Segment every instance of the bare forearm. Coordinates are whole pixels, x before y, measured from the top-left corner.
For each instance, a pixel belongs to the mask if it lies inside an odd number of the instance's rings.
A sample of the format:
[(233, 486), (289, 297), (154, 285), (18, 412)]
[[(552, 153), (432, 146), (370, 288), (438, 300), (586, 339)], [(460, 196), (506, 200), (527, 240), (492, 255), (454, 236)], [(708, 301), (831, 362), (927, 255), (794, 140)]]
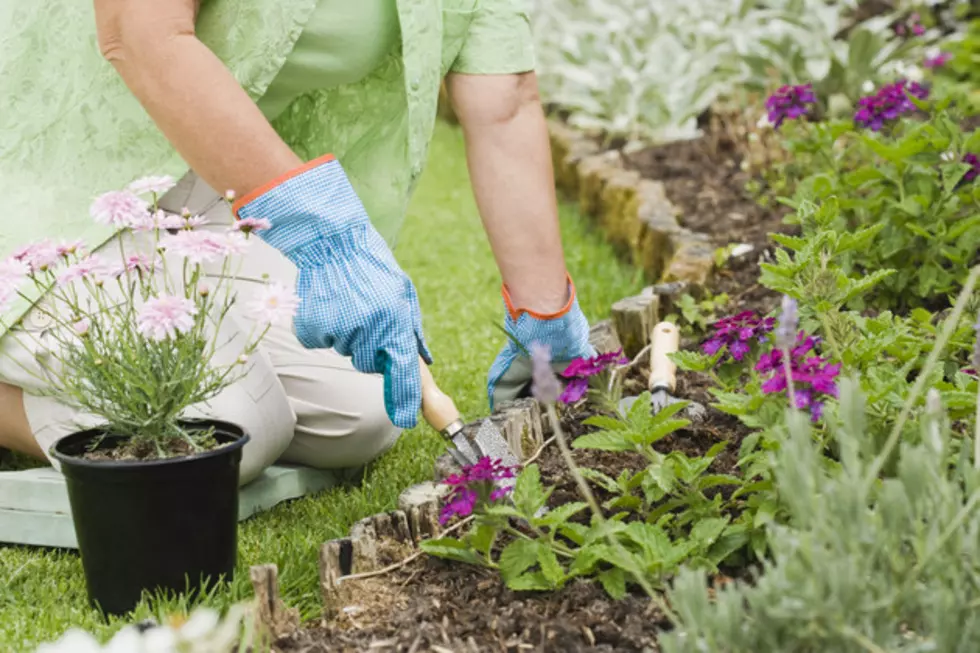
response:
[(450, 92), (464, 131), (469, 169), (480, 214), (499, 268), (516, 306), (542, 313), (556, 312), (567, 303), (566, 270), (558, 223), (554, 182), (547, 128), (537, 93), (534, 75), (518, 76), (478, 76), (454, 75), (448, 80)]
[(219, 191), (230, 189), (243, 194), (299, 165), (301, 161), (280, 138), (251, 99), (224, 65), (193, 33), (193, 10), (188, 14), (188, 5), (180, 1), (168, 0), (160, 4), (173, 3), (171, 11), (163, 10), (140, 21), (123, 13), (137, 11), (124, 0), (96, 0), (102, 51), (165, 136), (186, 161), (206, 182)]

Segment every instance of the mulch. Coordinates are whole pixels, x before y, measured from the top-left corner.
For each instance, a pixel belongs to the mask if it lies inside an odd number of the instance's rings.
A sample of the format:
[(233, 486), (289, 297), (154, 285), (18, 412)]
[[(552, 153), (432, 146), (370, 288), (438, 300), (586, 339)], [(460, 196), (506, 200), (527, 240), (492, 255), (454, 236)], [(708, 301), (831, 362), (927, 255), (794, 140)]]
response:
[[(515, 592), (506, 588), (495, 572), (423, 556), (393, 573), (354, 584), (348, 607), (332, 618), (281, 639), (276, 647), (285, 653), (376, 651), (407, 653), (418, 651), (561, 651), (658, 651), (657, 638), (670, 624), (637, 589), (621, 601), (611, 600), (598, 584), (576, 581), (552, 593)], [(770, 311), (779, 298), (758, 286), (758, 261), (772, 249), (766, 234), (783, 230), (781, 210), (761, 208), (745, 191), (746, 176), (740, 169), (737, 148), (731, 143), (710, 151), (705, 139), (655, 147), (623, 156), (627, 165), (665, 183), (669, 198), (682, 210), (681, 222), (687, 227), (710, 235), (720, 247), (732, 242), (753, 244), (753, 253), (731, 262), (716, 275), (711, 291), (729, 293), (733, 310)], [(721, 440), (730, 443), (712, 464), (711, 473), (739, 474), (736, 465), (739, 445), (748, 432), (735, 418), (711, 408), (710, 380), (700, 374), (680, 373), (676, 395), (707, 406), (706, 418), (660, 441), (655, 448), (663, 453), (678, 449), (691, 456), (701, 455)], [(549, 503), (553, 506), (580, 499), (556, 447), (551, 447), (538, 459), (543, 483), (556, 486)], [(617, 477), (623, 469), (640, 470), (647, 464), (641, 455), (575, 450), (576, 463)], [(588, 411), (567, 413), (563, 419), (572, 438), (588, 430), (581, 423)], [(625, 394), (637, 395), (645, 388), (640, 364), (625, 384)]]
[(717, 248), (732, 244), (744, 244), (753, 247), (749, 253), (731, 259), (721, 268), (715, 270), (710, 289), (714, 294), (725, 293), (731, 298), (731, 313), (750, 310), (765, 314), (778, 305), (778, 294), (758, 286), (759, 260), (771, 256), (774, 246), (769, 237), (769, 233), (792, 233), (792, 228), (781, 222), (789, 209), (781, 206), (763, 207), (746, 191), (746, 184), (753, 178), (742, 170), (739, 146), (724, 134), (652, 147), (631, 153), (623, 152), (623, 159), (628, 168), (638, 171), (643, 177), (663, 181), (669, 199), (680, 211), (679, 222), (686, 228), (709, 235)]

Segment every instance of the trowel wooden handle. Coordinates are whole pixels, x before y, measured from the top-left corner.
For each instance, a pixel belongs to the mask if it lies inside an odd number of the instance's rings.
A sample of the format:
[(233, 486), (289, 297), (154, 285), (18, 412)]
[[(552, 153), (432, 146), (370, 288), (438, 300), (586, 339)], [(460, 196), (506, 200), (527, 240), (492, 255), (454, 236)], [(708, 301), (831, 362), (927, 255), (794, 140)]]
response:
[(651, 335), (651, 371), (648, 382), (648, 387), (651, 391), (664, 388), (671, 392), (674, 390), (676, 382), (676, 365), (667, 355), (679, 350), (679, 329), (673, 324), (669, 322), (660, 322), (654, 328)]
[(423, 418), (436, 430), (445, 434), (447, 428), (461, 421), (461, 416), (452, 399), (441, 390), (436, 383), (425, 361), (419, 356), (422, 387), (422, 410)]

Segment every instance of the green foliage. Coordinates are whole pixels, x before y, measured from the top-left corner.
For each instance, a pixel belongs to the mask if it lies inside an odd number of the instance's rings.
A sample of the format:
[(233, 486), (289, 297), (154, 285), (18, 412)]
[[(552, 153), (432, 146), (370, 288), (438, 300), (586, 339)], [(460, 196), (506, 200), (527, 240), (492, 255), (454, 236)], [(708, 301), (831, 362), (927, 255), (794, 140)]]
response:
[(980, 18), (970, 22), (966, 31), (956, 39), (943, 44), (943, 49), (952, 55), (952, 59), (940, 70), (940, 75), (965, 84), (974, 89), (980, 86)]
[[(858, 307), (851, 300), (865, 291), (859, 284), (880, 285), (869, 298), (871, 305), (880, 308), (932, 305), (935, 297), (957, 292), (980, 247), (980, 184), (963, 179), (970, 166), (962, 161), (965, 154), (980, 152), (980, 134), (961, 131), (956, 111), (945, 98), (923, 106), (931, 113), (925, 120), (901, 120), (877, 133), (854, 131), (849, 123), (834, 123), (817, 128), (802, 128), (803, 137), (788, 143), (792, 150), (809, 153), (810, 172), (785, 202), (796, 209), (803, 233), (801, 238), (777, 237), (780, 243), (797, 253), (797, 273), (811, 275), (806, 281), (832, 305)], [(829, 250), (836, 256), (836, 268), (830, 271), (820, 258)], [(785, 253), (776, 262), (786, 266)], [(850, 286), (841, 285), (844, 278), (852, 280)]]
[(710, 570), (748, 544), (750, 530), (744, 523), (732, 524), (730, 513), (737, 501), (725, 500), (715, 488), (741, 485), (738, 477), (707, 473), (715, 458), (725, 447), (722, 442), (702, 457), (689, 457), (681, 452), (659, 453), (652, 446), (689, 423), (674, 417), (688, 405), (683, 402), (670, 405), (652, 416), (648, 392), (637, 399), (626, 417), (593, 416), (586, 423), (599, 429), (574, 440), (574, 449), (641, 453), (650, 463), (636, 473), (625, 468), (616, 479), (596, 470), (582, 469), (581, 474), (588, 483), (610, 496), (602, 503), (603, 519), (594, 514), (588, 523), (578, 516), (589, 508), (585, 502), (571, 502), (543, 511), (554, 488), (542, 486), (538, 465), (530, 465), (519, 474), (510, 505), (497, 504), (479, 512), (471, 529), (458, 540), (450, 537), (421, 543), (424, 550), (435, 556), (497, 568), (508, 587), (515, 590), (548, 590), (560, 588), (572, 577), (595, 577), (610, 595), (619, 599), (640, 573), (650, 585), (659, 586), (683, 563)]
[(703, 331), (720, 317), (720, 312), (731, 302), (729, 297), (725, 292), (714, 295), (709, 293), (699, 300), (686, 293), (678, 298), (673, 304), (674, 311), (663, 318), (677, 325), (685, 335)]
[(799, 415), (790, 417), (782, 447), (774, 454), (773, 470), (776, 488), (788, 508), (788, 523), (768, 527), (772, 556), (754, 584), (738, 582), (718, 590), (713, 601), (706, 593), (703, 571), (682, 571), (667, 596), (678, 616), (677, 628), (660, 642), (666, 653), (699, 652), (734, 653), (764, 651), (970, 651), (980, 647), (980, 621), (976, 617), (976, 585), (980, 572), (980, 474), (965, 455), (950, 463), (951, 431), (941, 412), (923, 415), (917, 425), (924, 437), (917, 443), (906, 442), (899, 445), (895, 475), (879, 482), (867, 483), (876, 476), (876, 443), (867, 430), (865, 397), (856, 381), (848, 381), (842, 387), (841, 427), (833, 431), (833, 440), (840, 453), (839, 466), (824, 465), (821, 446)]

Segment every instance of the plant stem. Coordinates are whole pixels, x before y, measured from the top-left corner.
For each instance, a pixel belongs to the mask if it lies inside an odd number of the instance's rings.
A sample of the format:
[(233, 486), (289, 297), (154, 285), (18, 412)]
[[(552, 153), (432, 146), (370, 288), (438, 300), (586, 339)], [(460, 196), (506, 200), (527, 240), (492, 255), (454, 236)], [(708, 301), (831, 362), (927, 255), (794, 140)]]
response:
[[(975, 469), (980, 469), (980, 381), (978, 381), (977, 402), (975, 420), (974, 447), (974, 465)], [(976, 372), (980, 375), (980, 369)]]
[[(632, 566), (633, 558), (622, 546), (622, 545), (606, 528), (606, 520), (596, 499), (573, 459), (553, 403), (548, 403), (546, 409), (562, 456), (577, 485), (579, 492), (589, 505), (595, 519), (603, 530), (607, 542), (621, 553), (624, 560), (629, 560)], [(649, 583), (641, 570), (634, 568), (629, 571), (651, 600), (671, 622), (677, 623), (677, 617)]]
[(787, 390), (789, 396), (791, 409), (796, 409), (797, 407), (795, 392), (792, 375), (792, 367), (790, 359), (790, 349), (786, 347), (781, 348), (783, 360), (784, 372), (786, 376)]

